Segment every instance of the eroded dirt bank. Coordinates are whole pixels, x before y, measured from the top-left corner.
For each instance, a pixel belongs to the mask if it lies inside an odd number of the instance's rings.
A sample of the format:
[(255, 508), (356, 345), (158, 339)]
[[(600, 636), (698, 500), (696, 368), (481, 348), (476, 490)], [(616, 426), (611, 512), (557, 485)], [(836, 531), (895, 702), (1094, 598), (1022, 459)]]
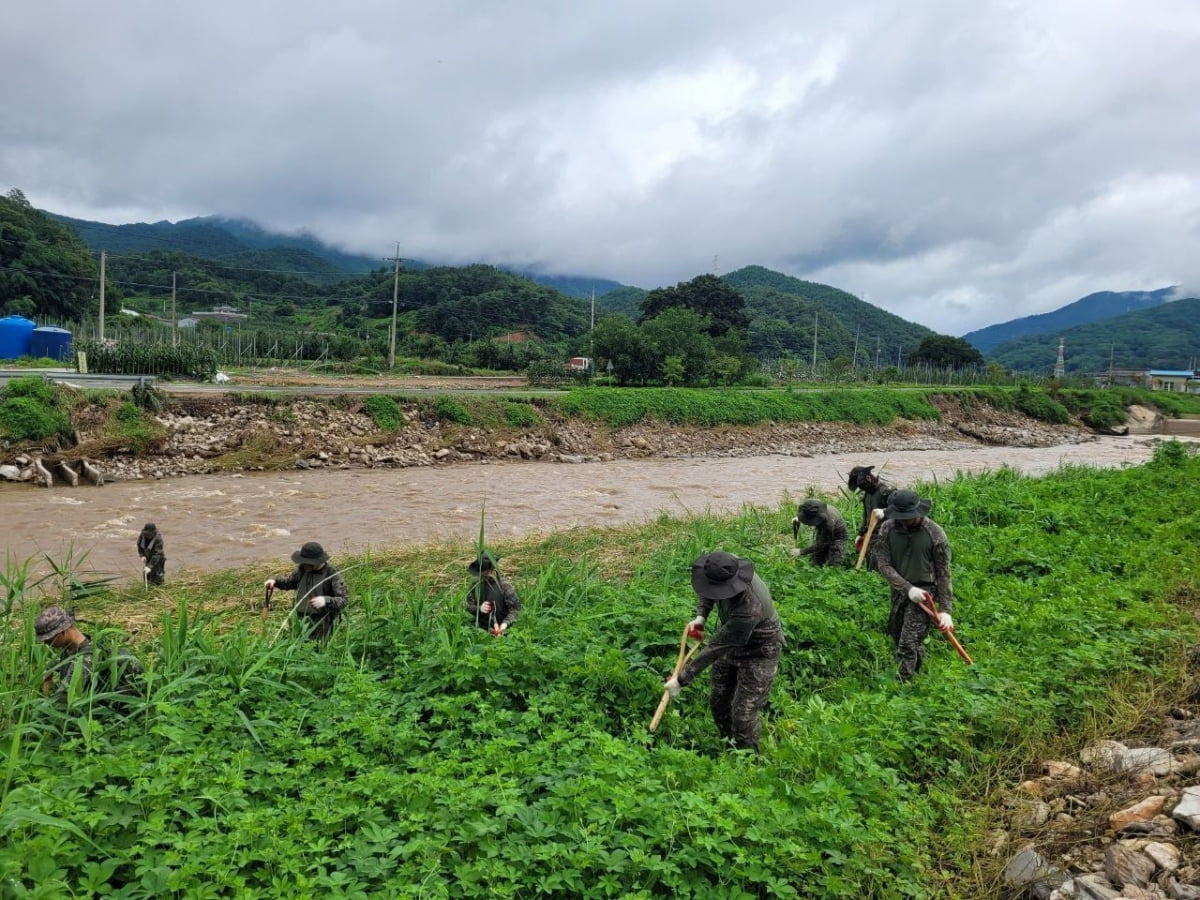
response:
[(147, 455), (135, 455), (130, 448), (89, 446), (87, 422), (81, 424), (82, 445), (62, 455), (69, 458), (105, 453), (102, 463), (110, 480), (174, 477), (204, 473), (295, 469), (401, 468), (510, 460), (533, 460), (568, 463), (603, 462), (621, 459), (745, 457), (767, 455), (807, 456), (833, 453), (963, 449), (972, 446), (1046, 447), (1092, 440), (1093, 434), (1077, 425), (1054, 426), (978, 403), (968, 412), (953, 397), (936, 400), (943, 413), (940, 421), (898, 421), (885, 427), (832, 423), (772, 423), (751, 427), (669, 427), (641, 424), (619, 429), (560, 417), (541, 409), (542, 424), (524, 429), (508, 426), (482, 427), (445, 422), (413, 403), (403, 405), (404, 425), (395, 431), (381, 432), (359, 402), (297, 401), (283, 405), (238, 402), (226, 396), (173, 398), (158, 416), (168, 435)]

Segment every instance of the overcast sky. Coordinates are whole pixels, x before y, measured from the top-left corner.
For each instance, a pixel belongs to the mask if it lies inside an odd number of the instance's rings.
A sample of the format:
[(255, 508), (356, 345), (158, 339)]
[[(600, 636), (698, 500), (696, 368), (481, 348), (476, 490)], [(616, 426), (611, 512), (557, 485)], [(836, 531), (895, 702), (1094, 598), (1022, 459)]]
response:
[(19, 187), (39, 209), (118, 224), (214, 214), (249, 218), (273, 230), (304, 230), (355, 253), (402, 256), (449, 263), (482, 261), (655, 287), (754, 264), (842, 288), (905, 318), (950, 335), (1062, 306), (1092, 291), (1200, 287), (1200, 114), (1200, 4), (1193, 0), (872, 0), (839, 4), (801, 0), (404, 0), (160, 1), (41, 0), (7, 5), (0, 33), (0, 191)]

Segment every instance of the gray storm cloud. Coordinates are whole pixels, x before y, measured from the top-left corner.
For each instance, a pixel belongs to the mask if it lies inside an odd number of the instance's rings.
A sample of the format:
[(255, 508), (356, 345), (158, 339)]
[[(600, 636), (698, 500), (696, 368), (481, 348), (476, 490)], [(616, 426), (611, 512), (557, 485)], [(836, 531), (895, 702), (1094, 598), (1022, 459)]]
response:
[(400, 241), (403, 255), (454, 262), (485, 261), (602, 277), (647, 287), (675, 283), (705, 271), (757, 264), (840, 287), (907, 318), (953, 334), (1064, 305), (1091, 291), (1148, 289), (1200, 283), (1191, 247), (1200, 205), (1199, 120), (1189, 113), (1200, 84), (1200, 11), (1188, 0), (1098, 4), (1080, 0), (898, 3), (875, 0), (844, 10), (813, 2), (590, 4), (520, 0), (490, 9), (475, 3), (293, 2), (87, 5), (52, 0), (9, 9), (0, 42), (6, 109), (0, 128), (0, 188), (20, 187), (40, 208), (114, 223), (213, 214), (249, 218), (276, 229), (305, 230), (349, 250), (382, 257)]

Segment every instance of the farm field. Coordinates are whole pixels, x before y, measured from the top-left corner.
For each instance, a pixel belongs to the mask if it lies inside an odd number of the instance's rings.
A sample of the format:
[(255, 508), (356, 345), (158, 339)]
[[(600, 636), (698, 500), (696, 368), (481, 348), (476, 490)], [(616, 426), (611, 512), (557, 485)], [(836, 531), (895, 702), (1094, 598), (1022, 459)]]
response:
[[(243, 600), (247, 571), (230, 571), (162, 590), (105, 591), (61, 577), (86, 631), (102, 638), (149, 619), (160, 623), (137, 648), (146, 665), (147, 696), (118, 711), (103, 695), (44, 700), (36, 691), (50, 654), (31, 637), (37, 592), (11, 560), (5, 578), (9, 626), (0, 645), (0, 741), (9, 749), (0, 801), (0, 895), (18, 897), (415, 897), (977, 898), (1001, 895), (981, 853), (994, 791), (1039, 752), (1129, 723), (1143, 705), (1185, 688), (1200, 599), (1193, 512), (1200, 504), (1200, 460), (1183, 445), (1167, 441), (1146, 465), (1112, 471), (1070, 467), (1036, 479), (1004, 470), (921, 486), (953, 545), (957, 633), (977, 663), (968, 669), (935, 633), (924, 670), (912, 684), (897, 684), (886, 634), (887, 590), (879, 577), (866, 571), (813, 569), (788, 557), (792, 508), (745, 507), (739, 515), (662, 516), (652, 523), (612, 529), (580, 529), (494, 548), (525, 602), (520, 619), (502, 639), (473, 628), (461, 606), (470, 548), (446, 546), (338, 560), (351, 587), (351, 615), (323, 649), (289, 635), (284, 603), (267, 613)], [(718, 547), (752, 559), (774, 595), (789, 638), (757, 755), (722, 748), (707, 714), (705, 674), (673, 702), (657, 735), (646, 728), (694, 602), (687, 574), (695, 556)]]

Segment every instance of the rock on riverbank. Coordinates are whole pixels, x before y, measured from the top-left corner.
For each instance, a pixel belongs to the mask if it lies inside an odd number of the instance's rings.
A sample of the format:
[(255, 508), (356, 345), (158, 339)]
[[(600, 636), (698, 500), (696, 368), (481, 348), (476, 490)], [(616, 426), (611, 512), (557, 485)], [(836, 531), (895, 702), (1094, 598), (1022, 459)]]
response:
[(953, 398), (934, 398), (943, 413), (940, 421), (898, 421), (886, 427), (833, 423), (768, 423), (752, 427), (683, 427), (646, 423), (620, 428), (558, 417), (542, 409), (544, 423), (532, 428), (462, 426), (423, 414), (416, 404), (402, 405), (404, 424), (395, 431), (380, 431), (361, 405), (300, 400), (285, 406), (240, 402), (232, 398), (193, 397), (172, 399), (157, 417), (169, 435), (159, 452), (137, 456), (127, 448), (113, 448), (105, 468), (109, 479), (157, 478), (223, 471), (255, 471), (291, 468), (394, 468), (517, 460), (537, 460), (573, 463), (628, 458), (726, 457), (773, 455), (809, 456), (828, 453), (958, 449), (979, 444), (1041, 448), (1091, 439), (1089, 431), (1075, 425), (1056, 426), (979, 404), (968, 412)]

